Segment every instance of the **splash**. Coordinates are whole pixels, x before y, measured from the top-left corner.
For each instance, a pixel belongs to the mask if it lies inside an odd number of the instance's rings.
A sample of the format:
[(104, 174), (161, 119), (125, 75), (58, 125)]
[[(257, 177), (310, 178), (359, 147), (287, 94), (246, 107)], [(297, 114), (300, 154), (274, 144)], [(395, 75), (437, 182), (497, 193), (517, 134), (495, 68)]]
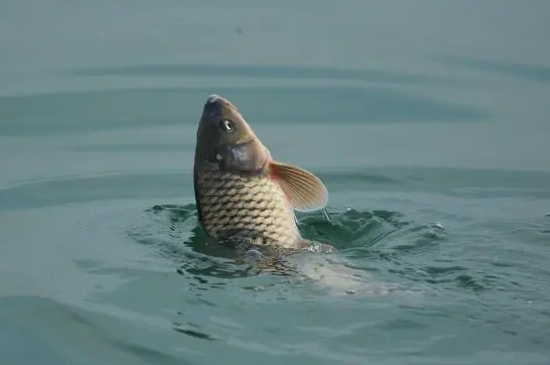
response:
[[(422, 232), (426, 239), (436, 243), (444, 229), (441, 225), (423, 226), (415, 225), (398, 212), (384, 211), (361, 212), (353, 210), (302, 213), (298, 215), (298, 226), (304, 237), (313, 241), (330, 243), (337, 249), (335, 253), (328, 254), (310, 253), (297, 253), (284, 258), (294, 268), (293, 275), (279, 275), (273, 272), (265, 273), (255, 265), (261, 252), (248, 252), (243, 256), (230, 249), (211, 242), (199, 225), (194, 204), (182, 205), (156, 205), (146, 210), (145, 224), (129, 230), (129, 235), (139, 243), (151, 245), (155, 253), (176, 264), (178, 274), (197, 282), (197, 287), (222, 287), (229, 280), (240, 280), (242, 287), (259, 291), (281, 285), (319, 290), (330, 295), (378, 296), (407, 291), (415, 291), (411, 285), (406, 289), (388, 281), (381, 266), (385, 264), (391, 266), (404, 247), (413, 248), (400, 240), (406, 232)], [(212, 284), (212, 279), (217, 279), (216, 284)], [(417, 292), (423, 291), (420, 284)]]

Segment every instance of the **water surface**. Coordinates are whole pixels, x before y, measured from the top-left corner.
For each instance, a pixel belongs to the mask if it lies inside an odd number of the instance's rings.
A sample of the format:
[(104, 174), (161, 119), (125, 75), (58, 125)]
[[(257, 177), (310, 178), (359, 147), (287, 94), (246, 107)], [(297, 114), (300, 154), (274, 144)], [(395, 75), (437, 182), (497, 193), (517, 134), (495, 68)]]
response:
[[(8, 364), (239, 364), (252, 362), (306, 364), (547, 364), (550, 357), (550, 247), (550, 88), (549, 3), (504, 1), (406, 2), (358, 1), (260, 3), (256, 2), (110, 1), (8, 1), (0, 4), (0, 306), (0, 362)], [(204, 101), (210, 93), (222, 94), (236, 104), (277, 159), (303, 166), (320, 176), (330, 191), (329, 221), (319, 212), (298, 215), (301, 231), (305, 237), (333, 244), (338, 250), (336, 256), (298, 259), (306, 270), (324, 263), (320, 282), (256, 273), (218, 248), (207, 244), (197, 222), (191, 175), (196, 124)]]

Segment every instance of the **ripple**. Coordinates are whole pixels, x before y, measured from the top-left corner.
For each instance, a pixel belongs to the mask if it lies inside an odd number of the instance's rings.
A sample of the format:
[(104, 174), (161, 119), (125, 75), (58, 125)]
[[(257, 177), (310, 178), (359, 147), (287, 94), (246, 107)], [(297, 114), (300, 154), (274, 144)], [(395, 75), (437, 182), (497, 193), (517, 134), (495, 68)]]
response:
[(148, 363), (173, 365), (180, 364), (194, 364), (185, 360), (165, 353), (157, 350), (151, 349), (145, 346), (127, 343), (122, 341), (116, 341), (112, 340), (111, 342), (112, 346), (121, 350), (129, 353), (134, 355), (138, 358), (148, 362)]
[[(147, 126), (194, 125), (206, 96), (212, 93), (213, 87), (174, 87), (170, 88), (136, 88), (14, 96), (0, 97), (0, 135), (5, 136), (20, 136), (53, 134), (62, 135), (70, 133), (134, 128)], [(355, 124), (374, 123), (410, 123), (418, 121), (438, 123), (442, 120), (457, 122), (477, 123), (489, 117), (488, 111), (475, 106), (461, 105), (413, 95), (403, 91), (372, 86), (330, 86), (260, 87), (216, 87), (216, 92), (230, 97), (234, 103), (246, 111), (247, 118), (266, 124), (294, 123), (297, 119), (304, 123), (332, 123), (337, 120)], [(266, 104), (265, 100), (277, 100), (277, 102)]]
[(486, 289), (486, 288), (471, 276), (469, 275), (458, 275), (455, 280), (457, 281), (458, 286), (463, 288), (475, 290), (473, 291), (482, 291)]
[(293, 288), (302, 285), (302, 280), (317, 282), (346, 294), (365, 293), (376, 294), (388, 293), (393, 290), (389, 284), (374, 285), (368, 274), (379, 271), (383, 261), (375, 261), (373, 265), (357, 265), (353, 262), (368, 257), (382, 257), (375, 244), (380, 244), (383, 250), (386, 245), (384, 242), (391, 234), (400, 230), (410, 224), (401, 213), (379, 210), (364, 212), (349, 209), (343, 212), (332, 212), (329, 222), (321, 212), (307, 213), (298, 216), (299, 227), (304, 237), (319, 242), (328, 243), (336, 247), (340, 252), (333, 257), (292, 255), (289, 259), (305, 277), (299, 275), (291, 278), (280, 277), (263, 274), (252, 266), (243, 263), (234, 251), (208, 241), (204, 232), (198, 224), (195, 204), (179, 205), (155, 205), (146, 210), (149, 217), (149, 223), (141, 227), (134, 227), (128, 234), (136, 241), (153, 247), (157, 253), (177, 264), (177, 273), (191, 282), (191, 288), (199, 292), (222, 288), (219, 284), (212, 284), (209, 278), (221, 280), (246, 280), (239, 284), (241, 288), (255, 291), (269, 289), (282, 290), (290, 284)]
[[(3, 329), (12, 327), (13, 331), (7, 343), (20, 336), (20, 341), (27, 342), (32, 339), (37, 341), (37, 347), (31, 351), (22, 351), (20, 346), (1, 347), (6, 351), (1, 354), (11, 357), (11, 363), (41, 363), (42, 359), (38, 354), (48, 355), (54, 359), (52, 363), (71, 363), (80, 362), (82, 358), (89, 357), (107, 363), (116, 363), (120, 361), (131, 360), (135, 363), (189, 364), (186, 360), (172, 355), (163, 350), (155, 349), (154, 345), (134, 343), (127, 336), (124, 340), (117, 338), (131, 322), (112, 315), (95, 311), (45, 298), (33, 296), (18, 296), (0, 299), (0, 317), (3, 321)], [(67, 347), (72, 350), (66, 352)]]
[[(175, 197), (179, 194), (183, 185), (188, 182), (188, 174), (182, 173), (165, 174), (105, 174), (97, 176), (79, 177), (63, 177), (46, 180), (30, 181), (6, 188), (0, 188), (0, 198), (1, 203), (0, 210), (23, 209), (51, 206), (57, 206), (72, 203), (83, 203), (101, 200), (132, 198), (137, 198), (151, 193), (152, 188), (160, 193)], [(132, 189), (127, 189), (126, 186), (132, 186)]]
[(384, 211), (361, 212), (350, 208), (343, 212), (330, 212), (330, 223), (320, 212), (308, 213), (298, 213), (299, 223), (299, 227), (305, 236), (315, 240), (323, 240), (338, 248), (346, 249), (357, 246), (364, 247), (372, 246), (394, 232), (409, 224), (407, 221), (403, 220), (403, 216), (400, 212)]
[(437, 76), (418, 75), (377, 70), (351, 69), (342, 69), (326, 67), (316, 67), (310, 66), (304, 67), (294, 66), (260, 65), (251, 64), (247, 65), (231, 64), (145, 64), (132, 66), (84, 68), (73, 71), (72, 74), (86, 76), (191, 76), (252, 78), (275, 79), (327, 79), (346, 80), (403, 84), (448, 84), (450, 80)]
[(526, 64), (504, 62), (500, 61), (488, 60), (453, 56), (455, 57), (444, 57), (443, 61), (448, 64), (454, 66), (483, 71), (487, 71), (521, 78), (545, 83), (550, 83), (550, 67), (544, 65)]
[[(215, 341), (216, 339), (211, 336), (196, 329), (185, 328), (184, 325), (176, 322), (173, 323), (174, 327), (173, 330), (179, 333), (187, 335), (196, 338), (211, 341)], [(187, 327), (191, 326), (196, 328), (199, 326), (187, 323)]]
[(238, 257), (234, 251), (222, 246), (209, 243), (206, 235), (198, 223), (195, 204), (179, 205), (170, 204), (166, 205), (156, 205), (145, 210), (151, 219), (143, 226), (132, 227), (127, 234), (139, 243), (153, 246), (158, 254), (178, 264), (177, 273), (185, 277), (199, 282), (201, 287), (209, 282), (200, 278), (204, 277), (212, 277), (221, 279), (247, 277), (257, 275), (257, 273), (251, 270), (248, 266), (238, 263)]
[[(368, 247), (380, 241), (386, 236), (407, 226), (411, 223), (403, 219), (404, 215), (398, 212), (378, 210), (370, 212), (362, 212), (352, 209), (348, 209), (344, 212), (331, 211), (329, 221), (321, 211), (308, 213), (297, 213), (298, 226), (303, 236), (311, 240), (327, 242), (335, 247), (345, 249), (355, 246)], [(195, 204), (180, 205), (168, 204), (154, 206), (146, 210), (153, 218), (157, 225), (155, 230), (160, 233), (164, 231), (164, 236), (175, 243), (183, 242), (195, 252), (212, 256), (226, 257), (232, 250), (222, 248), (217, 245), (208, 244), (206, 235), (198, 223)], [(143, 243), (150, 242), (146, 239), (133, 235), (136, 239)], [(188, 232), (189, 234), (181, 235), (176, 232)]]

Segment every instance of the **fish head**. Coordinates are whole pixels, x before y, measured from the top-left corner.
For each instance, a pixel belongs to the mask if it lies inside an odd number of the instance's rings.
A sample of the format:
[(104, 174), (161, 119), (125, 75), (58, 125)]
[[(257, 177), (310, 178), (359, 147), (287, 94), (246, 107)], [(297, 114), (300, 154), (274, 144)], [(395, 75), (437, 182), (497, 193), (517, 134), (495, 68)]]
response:
[(269, 152), (259, 139), (243, 117), (235, 105), (226, 99), (218, 95), (212, 94), (206, 99), (197, 129), (195, 157), (195, 165), (203, 163), (216, 164), (221, 170), (238, 173), (260, 172), (266, 169), (271, 157)]

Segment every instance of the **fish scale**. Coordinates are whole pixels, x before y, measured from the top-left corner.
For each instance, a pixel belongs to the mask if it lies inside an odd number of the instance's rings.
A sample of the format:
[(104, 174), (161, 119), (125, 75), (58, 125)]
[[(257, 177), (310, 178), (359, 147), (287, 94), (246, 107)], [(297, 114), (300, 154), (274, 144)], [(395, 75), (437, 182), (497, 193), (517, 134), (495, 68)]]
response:
[(271, 245), (276, 244), (283, 247), (294, 247), (297, 241), (301, 238), (295, 223), (293, 211), (279, 186), (265, 175), (250, 177), (245, 177), (221, 171), (216, 168), (209, 169), (205, 168), (196, 171), (196, 189), (199, 212), (199, 217), (204, 228), (210, 236), (220, 239), (229, 238), (237, 234), (253, 236), (255, 244)]

